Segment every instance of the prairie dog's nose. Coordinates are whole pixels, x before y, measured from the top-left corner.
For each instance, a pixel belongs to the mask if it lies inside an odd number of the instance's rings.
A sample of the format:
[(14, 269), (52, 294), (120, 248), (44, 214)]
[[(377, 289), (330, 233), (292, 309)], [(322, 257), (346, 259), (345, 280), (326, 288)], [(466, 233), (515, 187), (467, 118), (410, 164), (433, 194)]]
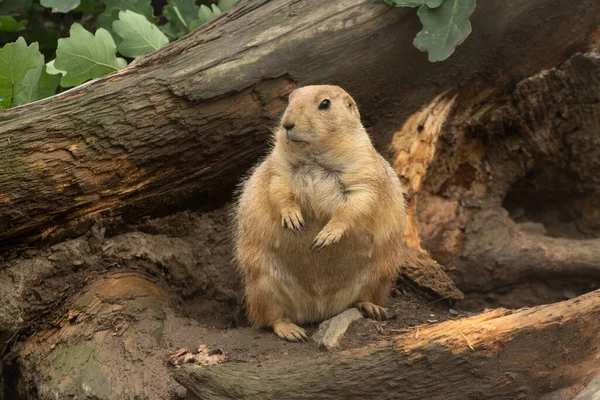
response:
[(288, 112), (285, 113), (282, 120), (282, 125), (286, 130), (290, 130), (294, 128), (295, 124), (294, 119), (292, 113), (288, 111)]

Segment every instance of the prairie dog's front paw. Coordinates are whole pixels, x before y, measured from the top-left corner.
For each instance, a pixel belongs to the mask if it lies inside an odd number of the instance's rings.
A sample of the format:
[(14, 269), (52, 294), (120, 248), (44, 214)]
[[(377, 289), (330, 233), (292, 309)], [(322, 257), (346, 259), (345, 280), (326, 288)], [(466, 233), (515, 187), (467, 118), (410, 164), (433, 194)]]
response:
[(300, 208), (297, 206), (292, 206), (282, 209), (282, 226), (284, 229), (287, 228), (294, 232), (300, 232), (301, 228), (304, 227), (304, 222)]
[(312, 251), (320, 250), (323, 248), (336, 243), (340, 241), (346, 229), (340, 224), (336, 224), (328, 223), (319, 233), (312, 242), (311, 247)]

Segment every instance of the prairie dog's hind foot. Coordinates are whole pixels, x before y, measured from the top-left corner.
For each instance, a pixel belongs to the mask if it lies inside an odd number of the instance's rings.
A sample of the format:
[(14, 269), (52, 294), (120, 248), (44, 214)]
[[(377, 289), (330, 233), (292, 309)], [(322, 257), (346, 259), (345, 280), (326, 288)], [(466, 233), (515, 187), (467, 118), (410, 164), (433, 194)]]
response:
[(387, 320), (387, 312), (384, 308), (370, 302), (357, 302), (356, 306), (366, 317), (380, 321)]
[(281, 320), (276, 322), (272, 326), (273, 330), (276, 335), (282, 339), (287, 340), (293, 342), (308, 342), (308, 337), (305, 330), (293, 323), (288, 320)]

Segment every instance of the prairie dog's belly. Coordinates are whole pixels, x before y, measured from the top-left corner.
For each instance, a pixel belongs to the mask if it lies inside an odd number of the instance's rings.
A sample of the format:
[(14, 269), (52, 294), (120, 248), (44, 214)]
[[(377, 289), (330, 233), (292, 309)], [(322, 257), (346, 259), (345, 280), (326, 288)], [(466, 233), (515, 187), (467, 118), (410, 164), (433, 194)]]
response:
[(296, 167), (291, 177), (295, 201), (300, 205), (305, 225), (300, 235), (285, 229), (277, 237), (275, 245), (275, 266), (281, 293), (289, 302), (287, 307), (294, 322), (299, 323), (317, 321), (329, 318), (343, 311), (356, 301), (362, 288), (373, 275), (372, 257), (373, 247), (372, 237), (368, 232), (345, 234), (340, 242), (313, 253), (310, 248), (313, 240), (330, 219), (333, 213), (344, 201), (344, 186), (341, 172), (332, 168), (325, 168), (320, 165), (307, 163)]
[(314, 254), (310, 248), (311, 243), (322, 227), (315, 219), (305, 217), (305, 228), (300, 235), (285, 230), (279, 237), (275, 252), (278, 280), (283, 297), (289, 299), (288, 309), (296, 323), (312, 322), (326, 319), (338, 314), (350, 306), (357, 300), (360, 291), (374, 275), (372, 260), (373, 249), (371, 236), (366, 233), (343, 237), (341, 241)]

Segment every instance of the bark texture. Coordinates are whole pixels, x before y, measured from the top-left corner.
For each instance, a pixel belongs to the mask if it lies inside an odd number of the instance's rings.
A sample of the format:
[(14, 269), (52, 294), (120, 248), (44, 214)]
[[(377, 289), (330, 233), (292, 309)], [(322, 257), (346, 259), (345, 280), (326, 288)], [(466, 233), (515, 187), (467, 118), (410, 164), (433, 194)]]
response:
[[(285, 106), (287, 94), (297, 86), (315, 83), (340, 84), (356, 98), (365, 124), (380, 151), (385, 150), (409, 189), (409, 224), (405, 238), (410, 248), (402, 276), (440, 298), (455, 300), (463, 296), (444, 272), (446, 267), (471, 299), (494, 289), (528, 284), (536, 280), (582, 280), (581, 292), (589, 291), (598, 273), (599, 208), (598, 200), (599, 61), (594, 49), (600, 40), (597, 17), (600, 7), (597, 1), (537, 0), (480, 3), (472, 18), (473, 33), (445, 63), (430, 64), (411, 44), (420, 26), (413, 10), (390, 8), (378, 0), (338, 1), (246, 0), (203, 28), (116, 73), (51, 98), (0, 113), (0, 247), (9, 248), (44, 238), (46, 246), (17, 253), (5, 252), (0, 267), (0, 343), (4, 347), (1, 368), (8, 398), (183, 398), (185, 391), (172, 380), (165, 359), (177, 346), (238, 346), (238, 354), (254, 354), (259, 349), (277, 349), (260, 363), (231, 363), (207, 368), (187, 367), (177, 372), (177, 379), (199, 398), (332, 397), (431, 398), (568, 398), (597, 375), (599, 291), (559, 304), (516, 311), (500, 310), (386, 337), (365, 347), (322, 355), (314, 349), (298, 351), (250, 328), (217, 330), (242, 324), (239, 281), (230, 263), (227, 202), (236, 183), (267, 149), (270, 129)], [(182, 208), (198, 208), (205, 212), (171, 213)], [(164, 218), (146, 219), (157, 214), (171, 214)]]
[[(600, 181), (596, 173), (600, 157), (600, 127), (597, 116), (600, 112), (600, 54), (595, 50), (584, 54), (576, 54), (559, 66), (522, 80), (506, 96), (464, 104), (450, 94), (441, 95), (412, 116), (391, 142), (390, 148), (396, 153), (395, 166), (400, 173), (407, 175), (417, 194), (411, 202), (417, 223), (415, 236), (432, 257), (452, 270), (451, 276), (472, 301), (481, 293), (494, 305), (525, 306), (528, 301), (515, 303), (509, 293), (531, 291), (531, 281), (540, 281), (537, 290), (543, 291), (536, 303), (558, 301), (575, 294), (560, 281), (571, 280), (576, 294), (598, 287), (600, 268)], [(509, 292), (492, 299), (485, 293), (495, 288), (503, 288)]]
[(353, 399), (375, 398), (382, 399), (515, 399), (520, 398), (563, 399), (572, 397), (599, 372), (600, 367), (597, 363), (600, 350), (598, 346), (600, 335), (595, 327), (600, 313), (600, 290), (570, 301), (516, 311), (499, 309), (468, 318), (444, 323), (403, 334), (361, 349), (326, 355), (316, 359), (304, 359), (265, 363), (260, 366), (242, 363), (230, 363), (208, 367), (186, 366), (175, 373), (175, 378), (199, 399), (299, 399), (303, 398), (322, 399), (336, 398)]
[[(241, 3), (216, 21), (113, 74), (85, 84), (57, 96), (0, 113), (0, 227), (3, 246), (48, 236), (65, 222), (104, 212), (131, 220), (148, 213), (164, 213), (189, 205), (213, 207), (223, 201), (247, 168), (266, 150), (270, 128), (285, 104), (286, 95), (296, 86), (323, 82), (340, 84), (356, 97), (365, 120), (381, 150), (406, 117), (430, 99), (449, 89), (468, 86), (462, 90), (466, 99), (485, 97), (502, 90), (504, 84), (562, 62), (569, 53), (587, 48), (596, 33), (597, 1), (581, 1), (577, 8), (569, 0), (491, 3), (477, 9), (472, 19), (475, 32), (454, 56), (442, 64), (431, 64), (411, 44), (413, 34), (421, 28), (412, 10), (392, 8), (380, 1), (368, 0), (325, 3), (320, 1), (252, 0)], [(531, 39), (526, 46), (520, 38), (524, 35)]]

